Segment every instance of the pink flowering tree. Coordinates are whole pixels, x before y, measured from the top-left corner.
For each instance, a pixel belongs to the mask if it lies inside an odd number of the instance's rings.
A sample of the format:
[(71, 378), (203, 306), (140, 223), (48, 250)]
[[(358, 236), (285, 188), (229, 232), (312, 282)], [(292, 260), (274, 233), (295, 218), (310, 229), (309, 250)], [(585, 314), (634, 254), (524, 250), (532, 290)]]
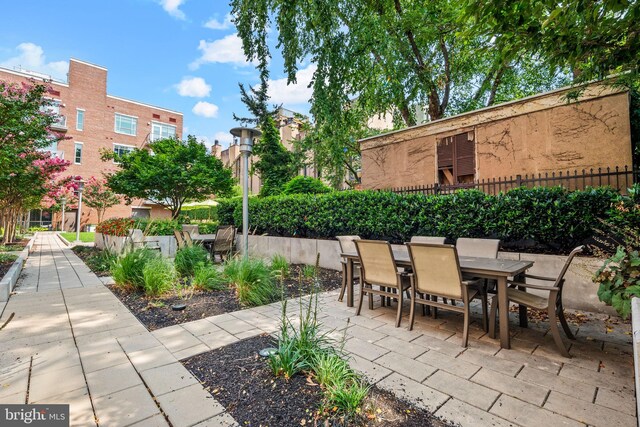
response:
[(18, 84), (0, 80), (0, 224), (3, 230), (2, 243), (8, 243), (14, 240), (19, 217), (30, 209), (39, 207), (43, 198), (53, 191), (52, 182), (68, 167), (69, 162), (54, 157), (46, 148), (61, 140), (63, 136), (53, 131), (50, 126), (59, 118), (47, 108), (51, 102), (46, 96), (49, 86), (34, 82)]
[(120, 195), (116, 193), (108, 187), (106, 179), (98, 178), (92, 176), (88, 180), (85, 185), (83, 192), (83, 200), (86, 205), (87, 206), (96, 210), (98, 218), (98, 223), (102, 222), (106, 209), (116, 205), (120, 204), (122, 200)]

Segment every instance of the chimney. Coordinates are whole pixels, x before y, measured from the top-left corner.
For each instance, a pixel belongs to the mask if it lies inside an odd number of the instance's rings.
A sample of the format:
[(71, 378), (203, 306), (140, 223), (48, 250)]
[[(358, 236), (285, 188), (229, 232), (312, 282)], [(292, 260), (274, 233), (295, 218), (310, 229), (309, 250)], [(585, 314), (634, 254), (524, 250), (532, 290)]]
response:
[(211, 151), (212, 155), (220, 159), (221, 158), (222, 148), (217, 139), (214, 142), (214, 144), (211, 149)]

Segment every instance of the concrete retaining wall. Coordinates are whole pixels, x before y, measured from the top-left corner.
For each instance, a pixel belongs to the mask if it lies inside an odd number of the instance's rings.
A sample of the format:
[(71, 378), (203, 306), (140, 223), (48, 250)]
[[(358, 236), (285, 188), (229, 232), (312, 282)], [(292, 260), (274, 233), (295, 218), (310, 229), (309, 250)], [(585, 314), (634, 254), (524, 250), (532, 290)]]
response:
[[(250, 255), (269, 259), (273, 254), (282, 254), (290, 263), (301, 264), (315, 264), (316, 255), (320, 254), (320, 267), (341, 270), (339, 241), (328, 240), (249, 235), (249, 251)], [(616, 315), (614, 310), (598, 300), (597, 293), (597, 285), (591, 281), (592, 274), (599, 268), (603, 261), (593, 258), (580, 257), (575, 259), (565, 277), (566, 280), (563, 293), (563, 303), (566, 308), (594, 312), (601, 312)], [(538, 275), (556, 277), (566, 261), (566, 256), (520, 253), (500, 252), (498, 258), (534, 261), (534, 265), (529, 272)], [(237, 248), (242, 248), (241, 236), (238, 236)]]
[(4, 302), (8, 301), (11, 293), (19, 277), (24, 264), (32, 249), (35, 239), (35, 234), (20, 253), (9, 270), (0, 281), (0, 302)]
[[(118, 254), (122, 253), (130, 242), (129, 243), (126, 237), (113, 236), (109, 235), (104, 235), (101, 233), (95, 233), (95, 246), (100, 249), (105, 249), (105, 248)], [(145, 242), (157, 241), (159, 243), (160, 249), (163, 256), (171, 258), (175, 257), (177, 249), (177, 243), (174, 236), (145, 236)]]

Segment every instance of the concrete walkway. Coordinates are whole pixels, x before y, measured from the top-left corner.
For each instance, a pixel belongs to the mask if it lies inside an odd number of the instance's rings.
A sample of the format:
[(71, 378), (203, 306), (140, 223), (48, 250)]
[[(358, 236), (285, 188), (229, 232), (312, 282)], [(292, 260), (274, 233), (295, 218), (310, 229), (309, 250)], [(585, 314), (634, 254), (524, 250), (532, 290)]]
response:
[[(235, 422), (186, 369), (177, 361), (255, 335), (277, 331), (281, 312), (279, 303), (225, 314), (148, 332), (70, 251), (62, 247), (53, 235), (41, 235), (20, 285), (0, 318), (0, 326), (15, 311), (15, 316), (0, 333), (0, 402), (70, 402), (74, 425), (139, 425), (201, 425), (231, 425)], [(324, 329), (343, 344), (353, 367), (364, 374), (371, 382), (462, 426), (585, 426), (637, 426), (631, 340), (628, 325), (607, 324), (598, 317), (577, 327), (577, 341), (571, 343), (571, 360), (558, 355), (545, 322), (532, 323), (529, 329), (518, 328), (513, 318), (512, 350), (504, 350), (475, 323), (471, 327), (469, 348), (460, 347), (462, 321), (457, 314), (442, 312), (438, 319), (417, 316), (415, 330), (407, 331), (407, 315), (401, 328), (394, 328), (395, 309), (377, 307), (373, 310), (363, 307), (362, 316), (355, 316), (355, 310), (337, 301), (337, 291), (320, 294), (319, 314)], [(295, 300), (287, 306), (292, 319), (300, 311)]]
[(0, 325), (8, 322), (0, 332), (0, 403), (70, 403), (71, 426), (167, 426), (216, 426), (235, 425), (234, 421), (177, 360), (119, 301), (85, 265), (53, 234), (43, 233), (38, 235), (34, 249), (26, 264), (16, 290), (0, 316)]

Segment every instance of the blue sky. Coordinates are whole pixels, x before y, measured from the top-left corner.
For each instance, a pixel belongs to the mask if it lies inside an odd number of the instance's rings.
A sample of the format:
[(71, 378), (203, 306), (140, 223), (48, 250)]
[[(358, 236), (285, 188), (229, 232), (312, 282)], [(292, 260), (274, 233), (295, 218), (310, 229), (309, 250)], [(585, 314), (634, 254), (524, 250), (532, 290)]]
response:
[[(234, 26), (229, 20), (230, 9), (227, 0), (136, 0), (78, 1), (25, 0), (3, 2), (3, 24), (0, 28), (0, 66), (11, 68), (17, 66), (51, 75), (65, 81), (68, 61), (71, 57), (106, 67), (108, 71), (108, 90), (110, 94), (183, 112), (185, 133), (196, 135), (209, 145), (218, 138), (225, 147), (231, 140), (229, 129), (239, 125), (232, 118), (233, 113), (244, 117), (247, 113), (239, 98), (238, 81), (252, 86), (258, 83), (258, 74), (253, 64), (246, 62)], [(287, 85), (282, 68), (282, 60), (274, 49), (271, 70), (270, 92), (273, 102), (307, 115), (311, 90), (306, 87), (313, 72), (313, 65), (300, 66), (297, 86)], [(272, 31), (272, 46), (277, 35)]]

